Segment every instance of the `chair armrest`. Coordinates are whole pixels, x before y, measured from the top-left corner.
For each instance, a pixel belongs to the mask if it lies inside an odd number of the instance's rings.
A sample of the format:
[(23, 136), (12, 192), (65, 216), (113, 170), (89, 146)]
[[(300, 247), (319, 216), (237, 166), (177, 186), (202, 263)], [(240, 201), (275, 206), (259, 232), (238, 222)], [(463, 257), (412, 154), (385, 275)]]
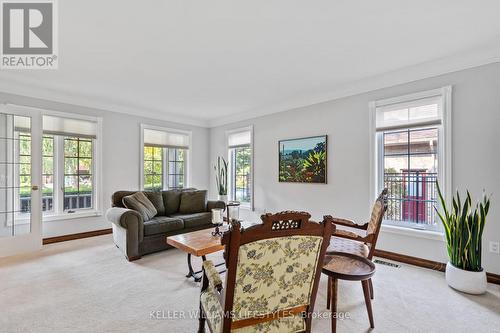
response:
[(209, 284), (220, 292), (222, 289), (223, 285), (219, 273), (216, 269), (212, 261), (208, 260), (207, 260), (203, 262), (203, 269), (206, 277), (208, 278)]
[(332, 236), (337, 237), (353, 240), (365, 243), (372, 243), (373, 241), (373, 235), (362, 236), (353, 232), (341, 229), (336, 229), (334, 233), (332, 233)]
[(208, 201), (207, 204), (207, 212), (211, 212), (211, 210), (216, 208), (225, 209), (226, 205), (225, 205), (224, 201)]
[(133, 232), (137, 232), (138, 240), (141, 241), (143, 240), (144, 226), (144, 222), (142, 216), (136, 211), (130, 209), (114, 207), (109, 209), (106, 213), (106, 219), (110, 222), (120, 227), (124, 228)]
[(346, 226), (347, 227), (359, 229), (363, 230), (367, 230), (368, 226), (368, 223), (366, 223), (362, 225), (357, 224), (354, 222), (350, 220), (341, 218), (333, 218), (332, 222), (336, 225)]

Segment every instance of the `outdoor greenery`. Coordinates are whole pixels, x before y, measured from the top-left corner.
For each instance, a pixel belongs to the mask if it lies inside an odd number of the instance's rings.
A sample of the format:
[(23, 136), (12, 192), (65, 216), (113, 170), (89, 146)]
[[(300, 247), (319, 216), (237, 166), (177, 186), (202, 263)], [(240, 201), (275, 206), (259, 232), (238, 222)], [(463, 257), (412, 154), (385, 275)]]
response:
[[(149, 146), (144, 146), (144, 189), (148, 191), (162, 191), (167, 184), (169, 188), (184, 188), (185, 163), (185, 156), (186, 150), (178, 148), (168, 148)], [(164, 167), (164, 163), (166, 163), (167, 169), (168, 183), (163, 185), (164, 177), (163, 171)], [(164, 149), (166, 154), (167, 158), (164, 162)]]
[(161, 191), (163, 188), (162, 174), (163, 170), (163, 148), (159, 147), (145, 146), (144, 149), (144, 189), (151, 191)]
[(92, 156), (93, 149), (91, 140), (79, 138), (64, 138), (64, 194), (71, 194), (77, 193), (81, 194), (92, 193)]
[[(92, 141), (88, 139), (70, 138), (64, 138), (64, 193), (69, 195), (78, 193), (83, 194), (92, 193)], [(29, 133), (20, 133), (19, 138), (19, 172), (20, 188), (19, 192), (21, 197), (31, 197), (31, 137)], [(42, 142), (42, 192), (43, 196), (51, 196), (53, 193), (54, 171), (54, 136), (44, 136)]]
[(250, 183), (251, 161), (251, 147), (242, 147), (240, 148), (234, 148), (235, 170), (235, 200), (241, 202), (250, 202)]
[(438, 215), (444, 226), (447, 244), (447, 250), (451, 264), (458, 268), (469, 271), (482, 271), (481, 259), (482, 253), (482, 236), (487, 216), (490, 206), (490, 198), (484, 195), (482, 201), (473, 206), (470, 193), (467, 191), (466, 199), (462, 202), (458, 191), (452, 201), (452, 207), (450, 212), (447, 206), (438, 183), (436, 182), (439, 198), (444, 213), (440, 212), (437, 207), (434, 207)]
[(280, 151), (280, 165), (279, 180), (286, 182), (299, 182), (322, 183), (326, 183), (326, 142), (318, 142), (313, 149), (305, 150), (295, 149), (291, 151)]

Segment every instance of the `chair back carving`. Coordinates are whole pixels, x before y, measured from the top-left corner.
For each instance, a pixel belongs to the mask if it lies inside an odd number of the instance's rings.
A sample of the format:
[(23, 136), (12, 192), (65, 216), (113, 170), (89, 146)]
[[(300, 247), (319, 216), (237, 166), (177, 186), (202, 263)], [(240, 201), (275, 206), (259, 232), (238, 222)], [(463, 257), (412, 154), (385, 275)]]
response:
[(369, 245), (370, 247), (370, 251), (368, 257), (371, 260), (373, 256), (376, 244), (381, 227), (384, 215), (387, 209), (387, 201), (388, 189), (384, 188), (376, 200), (373, 207), (370, 220), (368, 224), (367, 232), (367, 236), (372, 236), (372, 241)]
[(331, 216), (325, 216), (322, 223), (310, 222), (310, 213), (286, 211), (275, 214), (261, 215), (262, 223), (243, 230), (238, 222), (234, 222), (229, 230), (224, 234), (222, 242), (226, 246), (225, 255), (227, 269), (224, 308), (225, 313), (232, 313), (223, 319), (223, 332), (229, 332), (240, 328), (257, 325), (282, 331), (310, 331), (311, 321), (324, 255), (329, 244), (333, 226)]

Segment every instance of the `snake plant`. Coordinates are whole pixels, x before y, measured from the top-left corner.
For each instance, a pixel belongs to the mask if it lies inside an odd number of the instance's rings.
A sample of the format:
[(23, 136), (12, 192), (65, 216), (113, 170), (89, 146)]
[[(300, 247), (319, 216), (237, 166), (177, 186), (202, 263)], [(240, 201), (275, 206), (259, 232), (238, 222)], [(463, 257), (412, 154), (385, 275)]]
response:
[(490, 198), (484, 195), (482, 201), (473, 206), (469, 190), (463, 203), (457, 190), (456, 197), (453, 197), (451, 211), (447, 206), (438, 183), (437, 187), (440, 203), (442, 207), (442, 213), (438, 210), (436, 206), (434, 207), (444, 227), (447, 245), (447, 250), (450, 262), (454, 266), (461, 269), (469, 271), (482, 271), (481, 261), (482, 251), (482, 236), (487, 216), (490, 206)]
[(223, 157), (219, 156), (217, 161), (217, 165), (214, 166), (216, 180), (217, 190), (219, 195), (227, 195), (228, 181), (227, 174), (228, 164)]

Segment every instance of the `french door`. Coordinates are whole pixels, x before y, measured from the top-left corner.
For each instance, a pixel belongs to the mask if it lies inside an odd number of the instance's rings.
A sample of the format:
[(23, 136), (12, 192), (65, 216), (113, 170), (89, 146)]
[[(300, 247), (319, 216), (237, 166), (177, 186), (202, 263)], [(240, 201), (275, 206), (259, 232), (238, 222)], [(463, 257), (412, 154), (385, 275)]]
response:
[(41, 201), (40, 185), (41, 181), (41, 139), (42, 135), (41, 124), (41, 114), (39, 110), (11, 105), (0, 105), (0, 257), (8, 256), (40, 249), (42, 244)]

